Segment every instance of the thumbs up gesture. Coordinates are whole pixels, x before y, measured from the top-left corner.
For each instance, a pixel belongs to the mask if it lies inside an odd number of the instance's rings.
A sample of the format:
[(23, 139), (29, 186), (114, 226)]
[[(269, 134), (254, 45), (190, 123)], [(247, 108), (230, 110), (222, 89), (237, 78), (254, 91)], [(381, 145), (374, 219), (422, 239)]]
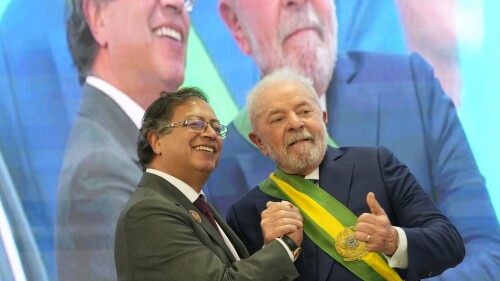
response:
[(364, 213), (358, 218), (358, 222), (355, 227), (356, 231), (354, 235), (357, 240), (366, 242), (367, 251), (383, 253), (389, 256), (393, 255), (397, 248), (398, 235), (396, 230), (391, 224), (384, 210), (377, 201), (373, 192), (368, 192), (366, 200), (368, 205), (372, 213)]

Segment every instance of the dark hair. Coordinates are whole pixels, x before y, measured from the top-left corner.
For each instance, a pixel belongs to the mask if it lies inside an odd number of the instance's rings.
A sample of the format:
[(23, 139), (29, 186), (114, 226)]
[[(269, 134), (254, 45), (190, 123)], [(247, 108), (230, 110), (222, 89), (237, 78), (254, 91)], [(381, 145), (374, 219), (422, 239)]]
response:
[(166, 134), (170, 132), (170, 128), (164, 128), (167, 124), (171, 123), (171, 119), (174, 111), (178, 106), (185, 104), (193, 100), (198, 99), (202, 100), (208, 103), (208, 99), (205, 93), (201, 89), (193, 87), (186, 87), (172, 93), (169, 93), (162, 91), (159, 98), (151, 104), (145, 112), (142, 122), (139, 138), (137, 144), (137, 153), (140, 165), (141, 165), (144, 171), (156, 155), (148, 141), (147, 137), (149, 133), (155, 131), (159, 133)]
[[(96, 57), (98, 49), (98, 45), (92, 33), (86, 20), (82, 5), (83, 0), (71, 0), (69, 11), (70, 15), (67, 21), (67, 38), (70, 52), (72, 56), (73, 62), (77, 68), (79, 76), (79, 81), (82, 85)], [(97, 6), (104, 2), (113, 0), (88, 0), (96, 2)]]

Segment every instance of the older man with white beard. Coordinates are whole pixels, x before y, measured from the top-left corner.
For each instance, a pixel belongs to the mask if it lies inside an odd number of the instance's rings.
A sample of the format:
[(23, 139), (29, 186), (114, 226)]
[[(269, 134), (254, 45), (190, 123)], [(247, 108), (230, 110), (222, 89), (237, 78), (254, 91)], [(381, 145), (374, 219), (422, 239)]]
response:
[(461, 262), (465, 254), (463, 242), (457, 230), (439, 210), (404, 164), (385, 148), (353, 147), (327, 148), (326, 112), (321, 110), (318, 98), (309, 80), (288, 69), (278, 70), (263, 78), (249, 94), (247, 106), (251, 129), (249, 137), (264, 155), (269, 156), (278, 167), (269, 177), (231, 206), (228, 212), (228, 222), (245, 244), (250, 252), (258, 251), (265, 240), (261, 234), (260, 217), (268, 201), (286, 200), (295, 205), (302, 214), (304, 227), (303, 252), (295, 264), (300, 276), (298, 280), (413, 280), (437, 275)]
[[(278, 1), (258, 0), (219, 0), (219, 11), (242, 52), (253, 57), (263, 76), (276, 69), (286, 66), (312, 79), (322, 108), (326, 110), (329, 122), (327, 126), (328, 139), (330, 146), (385, 146), (406, 164), (443, 213), (456, 225), (466, 243), (467, 255), (464, 262), (457, 268), (446, 272), (442, 278), (446, 280), (494, 279), (500, 272), (500, 229), (482, 176), (479, 171), (452, 102), (444, 93), (430, 66), (417, 54), (406, 56), (359, 52), (352, 52), (337, 55), (337, 22), (334, 3), (330, 0), (282, 0)], [(246, 110), (242, 110), (229, 126), (232, 133), (225, 140), (225, 146), (218, 166), (212, 174), (205, 189), (215, 206), (224, 215), (229, 205), (269, 175), (275, 168), (273, 161), (261, 154), (248, 136), (251, 130), (246, 115)]]

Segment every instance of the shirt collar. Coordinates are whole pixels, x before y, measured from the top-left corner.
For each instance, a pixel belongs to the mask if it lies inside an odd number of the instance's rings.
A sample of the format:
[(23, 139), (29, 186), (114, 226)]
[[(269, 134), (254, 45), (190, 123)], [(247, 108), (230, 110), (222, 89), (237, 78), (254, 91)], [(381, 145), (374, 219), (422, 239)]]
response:
[(177, 178), (161, 171), (154, 169), (150, 168), (146, 168), (146, 172), (157, 175), (163, 178), (169, 182), (177, 188), (183, 195), (187, 197), (190, 202), (194, 202), (199, 196), (201, 194), (203, 194), (205, 198), (206, 197), (202, 191), (198, 193), (191, 187), (188, 184)]
[(309, 174), (304, 177), (305, 179), (312, 180), (310, 179), (314, 180), (318, 180), (319, 182), (319, 167), (318, 167)]
[(100, 78), (91, 75), (86, 77), (86, 83), (94, 87), (102, 92), (113, 100), (124, 112), (132, 121), (138, 129), (140, 129), (143, 116), (144, 116), (145, 111), (143, 108), (127, 95), (114, 86)]

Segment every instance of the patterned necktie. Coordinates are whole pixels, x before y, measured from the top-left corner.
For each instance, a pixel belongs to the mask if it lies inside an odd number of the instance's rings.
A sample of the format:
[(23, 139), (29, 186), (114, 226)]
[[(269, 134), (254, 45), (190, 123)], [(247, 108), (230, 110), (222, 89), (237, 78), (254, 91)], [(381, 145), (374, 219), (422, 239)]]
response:
[(203, 195), (200, 195), (193, 203), (198, 209), (207, 219), (210, 223), (221, 236), (222, 236), (216, 224), (215, 218), (211, 209), (207, 202), (205, 200)]
[[(311, 267), (314, 278), (314, 280), (317, 280), (317, 276), (318, 269), (317, 271), (318, 257), (318, 246), (306, 235), (308, 234), (304, 234), (302, 243), (302, 247), (301, 256), (303, 256), (306, 260), (310, 267)], [(310, 181), (317, 185), (318, 185), (318, 180), (311, 179), (307, 179)]]

